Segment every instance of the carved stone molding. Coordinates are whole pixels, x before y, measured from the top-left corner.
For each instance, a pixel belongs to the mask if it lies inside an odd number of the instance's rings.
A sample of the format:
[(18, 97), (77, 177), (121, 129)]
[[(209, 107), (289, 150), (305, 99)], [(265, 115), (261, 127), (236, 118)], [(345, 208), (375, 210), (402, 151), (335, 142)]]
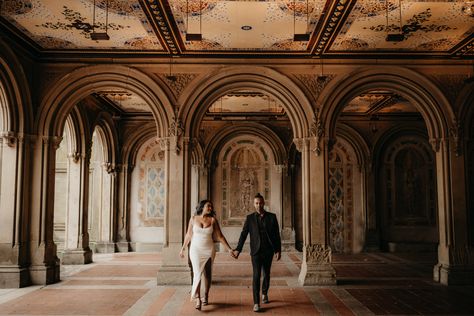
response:
[(179, 73), (175, 73), (171, 75), (160, 75), (164, 80), (172, 91), (175, 96), (179, 97), (182, 92), (191, 81), (196, 77), (197, 77), (197, 74)]
[(44, 146), (52, 146), (53, 149), (58, 149), (60, 144), (62, 140), (62, 137), (58, 136), (42, 136), (42, 141)]
[(13, 147), (12, 148), (16, 146), (20, 140), (20, 138), (16, 133), (12, 132), (2, 132), (0, 135), (0, 140), (4, 143), (9, 147)]
[(316, 100), (318, 98), (321, 92), (325, 87), (335, 76), (336, 75), (326, 75), (322, 76), (311, 74), (298, 74), (296, 76), (299, 81), (310, 90)]
[(462, 139), (463, 137), (463, 128), (461, 124), (456, 120), (454, 120), (452, 125), (449, 130), (451, 136), (453, 140), (453, 148), (456, 156), (458, 157), (462, 155), (463, 143)]
[(323, 136), (325, 132), (324, 128), (323, 123), (318, 114), (318, 110), (316, 110), (315, 115), (313, 118), (313, 121), (310, 128), (310, 135), (314, 137), (315, 137), (315, 148), (312, 149), (312, 153), (313, 152), (318, 156), (320, 155), (321, 151), (321, 145), (320, 145), (322, 137)]
[(441, 140), (438, 138), (431, 138), (429, 141), (434, 151), (437, 152), (440, 150)]
[(311, 244), (305, 246), (306, 254), (306, 262), (309, 264), (330, 264), (331, 262), (331, 255), (332, 257), (331, 249), (330, 247), (319, 244)]
[(73, 162), (76, 163), (80, 160), (81, 156), (81, 153), (77, 151), (73, 152), (71, 152), (67, 154), (67, 158), (72, 158)]
[(173, 117), (168, 131), (169, 136), (172, 137), (174, 136), (177, 137), (181, 136), (184, 132), (184, 129), (183, 124), (180, 118)]
[(114, 174), (120, 172), (120, 166), (114, 164), (109, 162), (103, 162), (102, 165), (107, 173), (110, 174)]

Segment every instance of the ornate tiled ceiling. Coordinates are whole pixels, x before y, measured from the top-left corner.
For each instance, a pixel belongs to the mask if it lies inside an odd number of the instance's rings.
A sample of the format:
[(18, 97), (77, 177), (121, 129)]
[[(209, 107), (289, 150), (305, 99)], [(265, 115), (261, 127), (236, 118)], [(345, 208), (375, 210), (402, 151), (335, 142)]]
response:
[[(473, 58), (474, 54), (474, 1), (439, 0), (209, 0), (2, 0), (0, 4), (1, 24), (7, 29), (34, 43), (40, 51), (57, 52), (77, 50), (146, 53), (152, 52), (161, 55), (263, 56), (340, 56), (381, 55), (390, 56), (409, 55)], [(108, 40), (91, 39), (91, 34), (107, 32)], [(301, 37), (295, 41), (295, 34)], [(194, 39), (187, 37), (194, 34)]]
[(408, 113), (415, 113), (419, 111), (407, 100), (398, 95), (388, 91), (376, 91), (374, 90), (360, 95), (350, 101), (345, 107), (343, 111), (344, 114), (371, 115), (386, 113), (399, 113), (403, 112)]
[(105, 99), (105, 101), (115, 108), (116, 108), (121, 112), (128, 113), (151, 112), (149, 105), (140, 97), (132, 92), (126, 90), (116, 89), (111, 89), (98, 92), (97, 95), (100, 98)]

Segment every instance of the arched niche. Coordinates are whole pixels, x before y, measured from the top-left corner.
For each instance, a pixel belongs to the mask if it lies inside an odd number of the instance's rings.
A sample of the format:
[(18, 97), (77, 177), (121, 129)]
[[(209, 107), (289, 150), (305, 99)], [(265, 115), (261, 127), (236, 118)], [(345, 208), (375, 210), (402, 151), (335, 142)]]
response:
[(166, 175), (165, 160), (165, 153), (160, 144), (157, 138), (150, 138), (139, 147), (136, 156), (135, 166), (132, 173), (131, 184), (130, 227), (130, 236), (133, 248), (137, 251), (145, 251), (158, 250), (163, 242), (164, 230), (164, 223), (167, 204), (167, 188), (166, 184), (167, 180), (171, 175)]

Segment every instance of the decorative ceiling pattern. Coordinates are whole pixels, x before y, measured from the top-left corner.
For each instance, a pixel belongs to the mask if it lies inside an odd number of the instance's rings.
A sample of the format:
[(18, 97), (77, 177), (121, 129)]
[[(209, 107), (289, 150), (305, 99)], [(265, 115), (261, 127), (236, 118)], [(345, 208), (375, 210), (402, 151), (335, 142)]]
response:
[[(387, 1), (359, 0), (352, 10), (348, 18), (330, 48), (329, 52), (363, 52), (384, 50), (389, 51), (440, 52), (450, 51), (459, 43), (472, 35), (474, 28), (474, 13), (471, 8), (473, 4), (463, 1), (405, 1), (393, 0)], [(401, 34), (399, 41), (386, 41), (387, 34)]]
[[(60, 0), (16, 0), (14, 1), (2, 1), (2, 17), (12, 24), (19, 30), (29, 37), (44, 49), (100, 49), (143, 50), (163, 50), (162, 46), (156, 37), (138, 1), (118, 0)], [(91, 40), (92, 32), (99, 33), (107, 33), (109, 40)]]
[(283, 115), (285, 112), (281, 103), (276, 99), (272, 97), (256, 91), (235, 91), (219, 98), (219, 99), (212, 104), (208, 110), (208, 114), (212, 115), (219, 114), (244, 113), (262, 113), (279, 114)]
[[(0, 0), (0, 23), (25, 39), (38, 45), (40, 50), (58, 52), (76, 50), (123, 52), (151, 52), (168, 56), (242, 56), (327, 57), (354, 57), (375, 55), (391, 57), (407, 56), (468, 57), (474, 56), (474, 1), (448, 0), (61, 0)], [(90, 35), (93, 33), (107, 33), (106, 39)]]
[[(186, 50), (268, 50), (305, 51), (307, 46), (307, 41), (294, 41), (294, 34), (308, 34), (313, 31), (325, 4), (325, 0), (299, 1), (223, 1), (211, 0), (207, 1), (197, 0), (169, 0), (175, 22), (178, 27), (180, 36), (184, 43)], [(186, 41), (186, 33), (202, 35), (202, 41)]]

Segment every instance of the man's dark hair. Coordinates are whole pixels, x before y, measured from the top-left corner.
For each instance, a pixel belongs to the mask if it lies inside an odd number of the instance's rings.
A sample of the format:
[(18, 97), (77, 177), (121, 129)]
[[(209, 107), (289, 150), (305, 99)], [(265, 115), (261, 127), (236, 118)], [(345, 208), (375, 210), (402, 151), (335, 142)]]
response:
[(264, 197), (259, 193), (257, 193), (254, 198), (258, 198), (264, 200)]

